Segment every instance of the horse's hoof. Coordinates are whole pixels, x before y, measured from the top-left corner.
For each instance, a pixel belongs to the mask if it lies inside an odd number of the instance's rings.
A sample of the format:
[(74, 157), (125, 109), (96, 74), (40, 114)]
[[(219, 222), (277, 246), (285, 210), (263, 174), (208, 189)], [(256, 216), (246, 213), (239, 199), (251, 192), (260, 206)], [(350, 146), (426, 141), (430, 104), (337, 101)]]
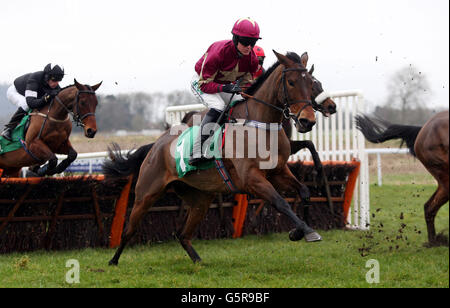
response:
[(117, 266), (118, 265), (118, 261), (114, 260), (110, 260), (108, 264), (110, 266)]
[(301, 240), (304, 236), (304, 232), (302, 230), (298, 229), (294, 229), (289, 232), (289, 239), (292, 241), (297, 241)]
[(316, 232), (312, 232), (305, 235), (305, 241), (308, 242), (315, 242), (322, 241), (322, 237)]
[(428, 242), (423, 244), (424, 247), (429, 248), (444, 246), (449, 246), (449, 242), (448, 237), (441, 233), (437, 235), (434, 238)]

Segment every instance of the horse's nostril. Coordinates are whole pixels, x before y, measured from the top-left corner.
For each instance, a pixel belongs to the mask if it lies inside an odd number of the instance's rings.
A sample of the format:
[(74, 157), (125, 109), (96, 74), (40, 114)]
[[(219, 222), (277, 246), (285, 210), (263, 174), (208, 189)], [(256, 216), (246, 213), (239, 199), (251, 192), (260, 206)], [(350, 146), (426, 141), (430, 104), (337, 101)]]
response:
[(308, 128), (309, 129), (313, 127), (315, 123), (315, 121), (311, 121), (305, 118), (300, 118), (302, 119), (299, 119), (300, 124), (305, 128)]
[(89, 128), (88, 128), (86, 132), (86, 134), (88, 137), (93, 138), (95, 136), (96, 132), (96, 130)]

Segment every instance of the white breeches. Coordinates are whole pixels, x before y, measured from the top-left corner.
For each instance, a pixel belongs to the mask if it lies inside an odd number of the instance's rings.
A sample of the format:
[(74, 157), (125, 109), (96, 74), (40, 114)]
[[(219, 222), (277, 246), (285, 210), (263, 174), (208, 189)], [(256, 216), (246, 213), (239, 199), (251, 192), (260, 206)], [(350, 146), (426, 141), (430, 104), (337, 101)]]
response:
[[(191, 89), (194, 95), (199, 101), (201, 103), (211, 109), (212, 108), (216, 109), (220, 111), (223, 111), (230, 100), (233, 94), (223, 92), (212, 94), (208, 94), (201, 91), (198, 85), (198, 81), (199, 77), (197, 74), (191, 81)], [(241, 95), (235, 94), (233, 97), (233, 101), (237, 100), (241, 100), (243, 99)]]
[(14, 85), (11, 85), (8, 89), (6, 95), (7, 95), (7, 99), (13, 104), (17, 106), (18, 108), (21, 107), (24, 111), (28, 111), (29, 109), (28, 105), (27, 105), (25, 96), (24, 96), (17, 92), (17, 91)]

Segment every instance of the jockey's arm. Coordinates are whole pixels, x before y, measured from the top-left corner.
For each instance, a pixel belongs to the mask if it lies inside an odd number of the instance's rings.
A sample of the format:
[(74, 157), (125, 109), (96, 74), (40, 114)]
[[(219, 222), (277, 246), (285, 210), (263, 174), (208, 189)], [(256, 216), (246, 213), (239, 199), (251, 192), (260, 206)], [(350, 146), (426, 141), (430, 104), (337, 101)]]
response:
[(220, 69), (219, 64), (219, 59), (211, 54), (205, 53), (201, 68), (199, 74), (199, 85), (201, 90), (205, 93), (211, 94), (215, 94), (223, 91), (222, 89), (223, 85), (214, 81), (215, 78)]
[(32, 75), (31, 75), (27, 83), (25, 93), (26, 102), (30, 109), (37, 109), (45, 105), (46, 101), (42, 98), (38, 98), (39, 80), (38, 80)]

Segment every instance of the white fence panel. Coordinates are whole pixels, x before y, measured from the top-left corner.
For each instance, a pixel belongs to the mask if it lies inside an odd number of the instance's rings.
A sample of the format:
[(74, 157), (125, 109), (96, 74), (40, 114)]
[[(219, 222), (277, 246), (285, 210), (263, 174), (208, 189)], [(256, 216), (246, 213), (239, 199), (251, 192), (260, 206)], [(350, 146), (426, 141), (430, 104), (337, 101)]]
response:
[[(369, 185), (368, 162), (367, 154), (365, 151), (365, 143), (364, 136), (356, 128), (354, 116), (365, 111), (364, 98), (361, 91), (355, 90), (329, 93), (337, 106), (337, 113), (327, 118), (316, 112), (317, 122), (311, 133), (306, 134), (294, 133), (292, 140), (311, 140), (315, 145), (321, 160), (324, 161), (330, 160), (349, 161), (356, 159), (361, 162), (361, 168), (357, 186), (355, 189), (352, 207), (347, 223), (354, 228), (363, 229), (368, 229), (370, 223), (369, 206)], [(311, 160), (311, 156), (308, 150), (304, 149), (289, 158), (291, 161), (304, 160)], [(293, 130), (295, 133), (295, 126)]]

